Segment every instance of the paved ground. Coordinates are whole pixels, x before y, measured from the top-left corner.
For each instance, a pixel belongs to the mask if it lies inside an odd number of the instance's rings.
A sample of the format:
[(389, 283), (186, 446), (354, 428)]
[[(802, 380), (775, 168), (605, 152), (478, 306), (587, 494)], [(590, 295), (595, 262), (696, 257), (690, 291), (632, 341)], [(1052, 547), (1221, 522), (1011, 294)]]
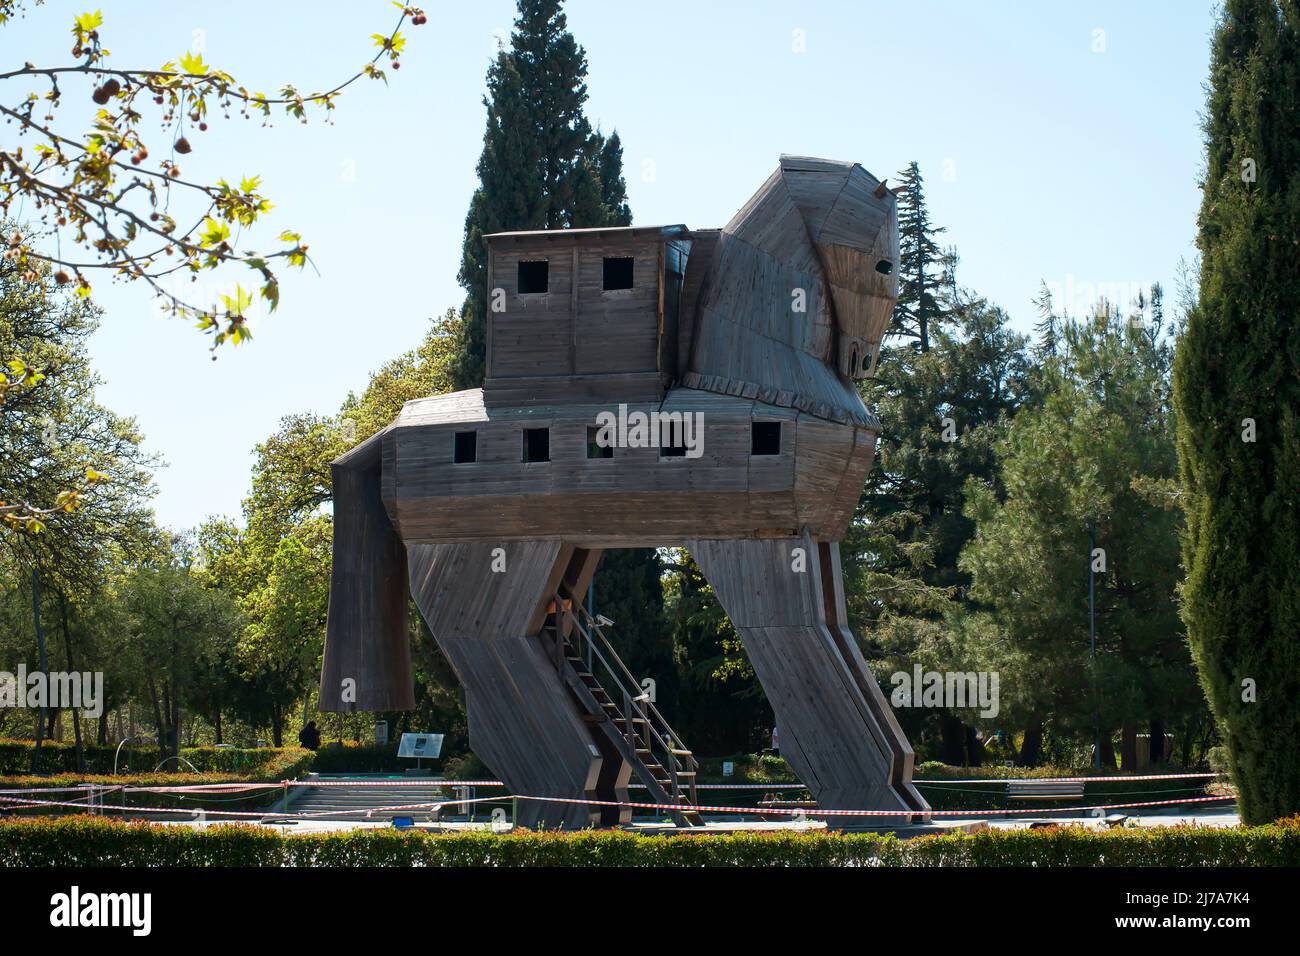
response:
[[(1072, 817), (1061, 814), (988, 819), (948, 818), (936, 813), (932, 826), (890, 829), (902, 836), (988, 827), (999, 829), (1024, 829), (1037, 822), (1105, 828), (1108, 824), (1098, 817)], [(1124, 822), (1125, 826), (1156, 827), (1189, 824), (1214, 827), (1238, 826), (1240, 820), (1235, 808), (1216, 808), (1185, 812), (1175, 808), (1169, 812), (1129, 816)], [(825, 830), (825, 822), (813, 820), (803, 823), (780, 821), (758, 821), (737, 817), (707, 817), (703, 831), (714, 833), (745, 831), (810, 830)], [(314, 833), (391, 827), (389, 821), (371, 820), (339, 821), (309, 819), (290, 823), (272, 822), (257, 824), (284, 833)], [(493, 824), (484, 820), (470, 822), (462, 818), (451, 818), (438, 823), (418, 823), (415, 828), (437, 832), (489, 831)], [(675, 827), (650, 820), (635, 822), (631, 828), (634, 832), (650, 833), (672, 832)], [(206, 821), (163, 821), (174, 825), (201, 828), (220, 822), (210, 819)]]

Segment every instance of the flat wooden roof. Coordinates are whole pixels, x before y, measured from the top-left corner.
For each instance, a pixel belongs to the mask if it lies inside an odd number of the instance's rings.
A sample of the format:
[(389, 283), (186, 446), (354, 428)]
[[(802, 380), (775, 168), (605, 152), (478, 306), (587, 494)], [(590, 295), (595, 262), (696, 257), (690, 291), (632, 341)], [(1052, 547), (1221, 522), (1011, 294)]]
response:
[(569, 238), (591, 239), (596, 240), (626, 238), (669, 238), (689, 235), (689, 229), (683, 224), (656, 226), (639, 226), (549, 229), (499, 232), (486, 235), (485, 239), (492, 240), (510, 239), (515, 240), (525, 239), (529, 240), (536, 239), (557, 240)]

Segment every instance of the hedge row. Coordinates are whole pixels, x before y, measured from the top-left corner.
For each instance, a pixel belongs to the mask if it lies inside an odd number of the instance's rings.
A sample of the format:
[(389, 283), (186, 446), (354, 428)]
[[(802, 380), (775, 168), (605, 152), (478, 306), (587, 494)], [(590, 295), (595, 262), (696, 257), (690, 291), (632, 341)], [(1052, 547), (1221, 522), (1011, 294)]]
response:
[[(415, 761), (397, 757), (398, 741), (384, 745), (328, 742), (317, 751), (310, 769), (318, 773), (400, 773), (415, 766)], [(256, 773), (277, 759), (275, 755), (286, 748), (234, 748), (196, 747), (179, 750), (184, 762), (168, 761), (165, 770), (182, 773), (191, 765), (199, 771), (244, 774)], [(137, 773), (151, 771), (162, 759), (157, 747), (124, 746), (118, 756), (117, 747), (88, 744), (83, 748), (88, 773), (107, 774), (112, 773), (115, 757), (120, 771)], [(37, 773), (54, 774), (76, 772), (75, 744), (63, 741), (46, 741), (42, 744)], [(0, 738), (0, 775), (29, 774), (33, 741)]]
[(601, 867), (806, 866), (1157, 866), (1195, 867), (1300, 865), (1300, 827), (1283, 825), (1227, 829), (1185, 827), (1096, 831), (1077, 828), (998, 830), (900, 840), (891, 835), (829, 832), (800, 833), (780, 832), (655, 836), (613, 831), (566, 833), (471, 833), (445, 834), (387, 829), (284, 836), (270, 829), (230, 824), (195, 830), (188, 827), (114, 821), (98, 817), (0, 821), (0, 866), (23, 867), (50, 866), (102, 867), (115, 866), (393, 866), (398, 867), (527, 866)]
[[(256, 774), (279, 760), (279, 756), (286, 748), (236, 748), (195, 747), (180, 749), (181, 763), (169, 760), (164, 767), (168, 772), (178, 773), (187, 771), (192, 765), (199, 773)], [(117, 745), (85, 744), (83, 750), (87, 773), (111, 775), (115, 764), (120, 772), (137, 774), (150, 771), (162, 761), (158, 747), (123, 746), (119, 755)], [(41, 774), (75, 773), (77, 769), (75, 744), (63, 741), (43, 741), (36, 771)], [(0, 775), (25, 775), (30, 773), (34, 741), (0, 738)]]
[(398, 742), (394, 741), (384, 745), (372, 744), (359, 744), (349, 741), (344, 743), (330, 742), (325, 744), (317, 751), (312, 768), (314, 772), (325, 774), (362, 773), (399, 773), (416, 765), (414, 760), (397, 758)]
[[(988, 780), (1093, 776), (1093, 771), (1056, 767), (1027, 768), (985, 767), (956, 767), (937, 762), (927, 762), (916, 767), (913, 781), (934, 810), (1015, 808), (1029, 810), (1054, 808), (1078, 801), (1009, 801), (1006, 783), (984, 782)], [(1207, 779), (1134, 780), (1120, 772), (1098, 774), (1084, 785), (1084, 805), (1101, 805), (1203, 796)], [(786, 796), (794, 796), (788, 785), (798, 783), (798, 779), (781, 757), (737, 755), (726, 759), (734, 763), (731, 777), (721, 776), (721, 759), (702, 760), (700, 781), (706, 783), (770, 784), (775, 792), (783, 788)], [(710, 792), (708, 802), (724, 802), (738, 806), (757, 806), (765, 793), (761, 790), (726, 792), (720, 797)]]
[[(271, 756), (256, 772), (237, 775), (219, 772), (176, 774), (140, 774), (128, 776), (63, 774), (51, 776), (0, 776), (0, 789), (7, 790), (75, 787), (87, 784), (169, 787), (213, 783), (243, 782), (274, 783), (303, 776), (309, 773), (313, 757), (312, 752), (299, 748), (266, 749)], [(261, 790), (238, 795), (197, 795), (117, 792), (105, 795), (103, 799), (114, 806), (162, 807), (189, 810), (200, 808), (234, 810), (251, 810), (269, 806), (282, 797), (281, 790)], [(68, 808), (33, 807), (5, 811), (23, 815), (37, 815), (47, 811), (58, 813), (70, 812)], [(76, 800), (80, 795), (73, 793), (40, 795), (37, 799), (60, 801)]]

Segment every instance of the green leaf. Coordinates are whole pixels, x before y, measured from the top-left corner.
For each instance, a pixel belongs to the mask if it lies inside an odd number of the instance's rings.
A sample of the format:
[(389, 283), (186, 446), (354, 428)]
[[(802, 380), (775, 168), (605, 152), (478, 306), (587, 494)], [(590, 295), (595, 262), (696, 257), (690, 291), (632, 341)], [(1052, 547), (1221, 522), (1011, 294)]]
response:
[(243, 316), (245, 311), (251, 306), (253, 299), (251, 293), (243, 289), (242, 285), (237, 285), (234, 296), (221, 296), (224, 307), (229, 315), (237, 317)]
[(87, 33), (97, 29), (103, 22), (101, 11), (97, 10), (93, 13), (84, 13), (75, 17), (75, 21), (76, 25), (82, 32)]
[(224, 223), (210, 217), (204, 220), (204, 227), (200, 235), (200, 241), (203, 247), (213, 247), (225, 241), (230, 236), (229, 227)]
[(203, 61), (201, 54), (197, 53), (185, 53), (179, 59), (179, 63), (180, 67), (183, 71), (192, 75), (204, 75), (209, 72), (209, 68)]

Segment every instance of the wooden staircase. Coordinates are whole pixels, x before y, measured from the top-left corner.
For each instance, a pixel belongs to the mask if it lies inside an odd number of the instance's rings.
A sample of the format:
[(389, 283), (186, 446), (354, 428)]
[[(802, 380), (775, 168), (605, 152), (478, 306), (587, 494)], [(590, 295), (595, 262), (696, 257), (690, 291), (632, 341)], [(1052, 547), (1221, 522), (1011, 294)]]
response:
[[(562, 585), (550, 607), (543, 633), (550, 640), (557, 670), (573, 695), (602, 753), (615, 753), (646, 787), (650, 802), (683, 807), (669, 812), (678, 826), (700, 826), (703, 822), (696, 807), (698, 762), (618, 656), (597, 620)], [(627, 773), (613, 786), (626, 795)], [(620, 818), (626, 821), (631, 817), (626, 813)]]

